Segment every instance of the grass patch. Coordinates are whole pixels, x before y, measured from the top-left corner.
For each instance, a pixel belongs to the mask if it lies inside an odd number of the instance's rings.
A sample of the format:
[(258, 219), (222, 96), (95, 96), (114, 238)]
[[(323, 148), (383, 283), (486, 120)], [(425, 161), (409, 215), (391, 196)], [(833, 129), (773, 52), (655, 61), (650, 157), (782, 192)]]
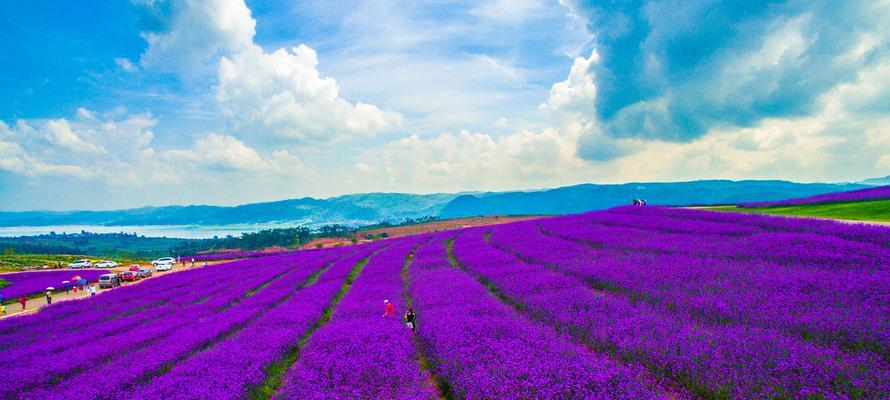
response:
[(11, 283), (1, 278), (0, 279), (0, 288), (3, 288), (8, 286), (12, 284)]
[(23, 267), (30, 266), (41, 266), (46, 265), (52, 267), (56, 266), (61, 262), (63, 268), (67, 268), (68, 264), (76, 260), (83, 259), (90, 259), (95, 262), (105, 259), (111, 259), (116, 261), (122, 265), (135, 264), (144, 262), (145, 260), (129, 258), (120, 258), (94, 257), (82, 255), (33, 254), (0, 254), (0, 271), (20, 271)]
[(708, 210), (766, 214), (790, 216), (825, 218), (859, 221), (890, 222), (890, 199), (839, 203), (816, 204), (770, 207), (753, 207), (719, 206), (703, 208)]

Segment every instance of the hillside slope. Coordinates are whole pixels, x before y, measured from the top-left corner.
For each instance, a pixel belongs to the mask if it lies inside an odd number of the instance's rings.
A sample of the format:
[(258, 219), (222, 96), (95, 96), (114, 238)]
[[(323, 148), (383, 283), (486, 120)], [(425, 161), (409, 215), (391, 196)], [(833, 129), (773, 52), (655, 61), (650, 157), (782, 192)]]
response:
[(744, 181), (711, 180), (703, 181), (668, 183), (631, 183), (611, 185), (586, 184), (533, 192), (488, 193), (481, 195), (466, 195), (456, 198), (442, 209), (440, 217), (450, 218), (500, 213), (516, 215), (539, 214), (562, 214), (577, 213), (629, 204), (633, 198), (641, 198), (653, 205), (690, 205), (735, 203), (757, 199), (761, 201), (776, 200), (863, 188), (867, 186), (856, 184), (796, 183), (784, 181)]

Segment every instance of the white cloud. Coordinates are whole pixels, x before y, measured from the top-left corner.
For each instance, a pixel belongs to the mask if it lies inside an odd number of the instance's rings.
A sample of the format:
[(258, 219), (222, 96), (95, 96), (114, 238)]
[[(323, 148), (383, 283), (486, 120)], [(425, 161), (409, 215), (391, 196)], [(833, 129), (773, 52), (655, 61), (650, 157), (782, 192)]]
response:
[(198, 138), (192, 148), (183, 150), (179, 149), (169, 150), (162, 154), (162, 158), (169, 162), (192, 169), (200, 169), (231, 172), (240, 171), (262, 174), (267, 173), (287, 175), (291, 174), (304, 173), (308, 170), (299, 158), (284, 150), (274, 151), (267, 155), (262, 155), (256, 150), (247, 146), (240, 140), (234, 137), (216, 133), (212, 133)]
[(362, 103), (352, 104), (339, 96), (339, 89), (334, 79), (321, 77), (317, 67), (318, 61), (316, 52), (307, 46), (301, 45), (290, 50), (282, 49), (266, 54), (257, 45), (221, 59), (218, 73), (219, 81), (216, 98), (226, 114), (236, 122), (237, 129), (247, 131), (256, 136), (268, 135), (279, 141), (306, 142), (322, 142), (357, 137), (369, 137), (400, 124), (403, 118), (397, 113), (381, 110), (373, 105)]
[[(141, 36), (150, 44), (140, 60), (144, 67), (161, 70), (185, 71), (205, 65), (210, 61), (215, 64), (216, 57), (223, 53), (240, 51), (245, 48), (252, 46), (256, 23), (243, 0), (190, 0), (178, 1), (171, 5), (151, 0), (132, 0), (138, 11), (146, 13), (167, 12), (172, 13), (163, 17), (170, 20), (158, 31), (144, 31)], [(170, 6), (170, 10), (159, 10), (165, 6)]]
[(492, 0), (486, 2), (481, 5), (474, 8), (471, 12), (479, 17), (500, 23), (520, 23), (539, 16), (545, 6), (544, 2), (539, 0)]
[(123, 70), (126, 72), (137, 72), (137, 66), (131, 61), (127, 58), (114, 58), (114, 62)]
[(246, 139), (256, 142), (292, 142), (302, 144), (371, 136), (401, 124), (402, 116), (396, 112), (384, 111), (373, 105), (361, 102), (352, 103), (339, 96), (339, 88), (334, 78), (322, 77), (317, 69), (318, 59), (316, 51), (304, 44), (288, 49), (280, 48), (270, 53), (254, 42), (256, 22), (243, 0), (176, 1), (167, 11), (162, 4), (147, 0), (134, 0), (145, 14), (162, 14), (161, 29), (142, 32), (149, 46), (142, 56), (142, 65), (155, 70), (175, 70), (187, 76), (203, 74), (205, 66), (217, 61), (217, 84), (214, 98), (232, 126)]

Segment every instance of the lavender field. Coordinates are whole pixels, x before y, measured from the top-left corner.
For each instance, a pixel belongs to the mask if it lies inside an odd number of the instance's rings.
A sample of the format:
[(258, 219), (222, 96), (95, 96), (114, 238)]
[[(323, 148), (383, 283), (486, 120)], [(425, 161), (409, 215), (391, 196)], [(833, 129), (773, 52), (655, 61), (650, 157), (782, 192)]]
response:
[[(6, 373), (0, 384), (0, 399), (485, 399), (890, 399), (890, 228), (756, 215), (651, 207), (620, 207), (605, 211), (405, 237), (360, 245), (258, 257), (181, 272), (101, 294), (90, 300), (57, 303), (34, 314), (0, 320), (0, 360)], [(416, 334), (406, 327), (401, 317), (410, 306), (418, 316)], [(384, 316), (384, 299), (395, 305), (395, 316)]]

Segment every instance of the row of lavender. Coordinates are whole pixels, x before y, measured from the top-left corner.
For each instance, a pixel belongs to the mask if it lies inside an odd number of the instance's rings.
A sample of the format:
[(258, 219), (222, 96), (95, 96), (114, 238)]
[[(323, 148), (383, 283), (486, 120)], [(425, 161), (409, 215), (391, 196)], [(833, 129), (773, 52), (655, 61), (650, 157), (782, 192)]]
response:
[(346, 295), (334, 310), (330, 321), (312, 335), (296, 363), (288, 372), (283, 386), (276, 395), (278, 399), (434, 399), (434, 390), (427, 382), (428, 378), (415, 361), (411, 332), (401, 322), (401, 318), (395, 315), (382, 317), (382, 300), (389, 300), (401, 311), (406, 305), (401, 295), (402, 281), (400, 272), (410, 251), (428, 238), (417, 236), (398, 241), (371, 257)]
[[(739, 325), (708, 324), (655, 307), (645, 302), (635, 302), (619, 294), (593, 290), (572, 270), (560, 267), (561, 258), (551, 257), (549, 249), (558, 243), (536, 240), (513, 226), (495, 228), (490, 237), (493, 246), (486, 242), (484, 230), (469, 231), (456, 238), (454, 245), (455, 257), (465, 269), (504, 293), (529, 317), (538, 319), (599, 351), (614, 355), (631, 364), (644, 366), (657, 375), (671, 380), (700, 396), (710, 398), (778, 398), (804, 395), (828, 398), (843, 398), (852, 394), (876, 397), (888, 390), (886, 365), (874, 356), (850, 355), (830, 346), (819, 346), (769, 330)], [(528, 259), (546, 259), (546, 264), (522, 261), (512, 254), (518, 250)]]
[[(825, 225), (816, 222), (807, 233), (797, 231), (801, 222), (787, 218), (740, 214), (735, 221), (701, 221), (723, 214), (703, 211), (675, 210), (619, 208), (610, 211), (569, 218), (556, 218), (533, 224), (515, 224), (506, 236), (518, 236), (542, 246), (536, 255), (533, 247), (516, 245), (516, 251), (545, 264), (558, 265), (595, 285), (709, 322), (748, 324), (778, 330), (823, 343), (851, 349), (868, 349), (886, 358), (890, 355), (890, 306), (886, 300), (890, 279), (890, 246), (873, 244), (888, 238), (884, 227), (855, 227), (862, 240), (844, 239), (842, 234), (853, 226), (836, 223)], [(728, 233), (757, 228), (745, 234), (714, 234), (696, 229), (697, 222), (711, 232), (717, 224)], [(669, 232), (652, 227), (656, 220), (671, 228)], [(782, 227), (786, 222), (793, 226), (787, 230)], [(755, 224), (773, 223), (762, 228)]]
[(421, 346), (432, 364), (432, 370), (445, 381), (455, 398), (582, 398), (586, 399), (647, 398), (666, 398), (670, 394), (635, 368), (624, 366), (568, 339), (552, 329), (523, 316), (491, 295), (482, 284), (466, 273), (451, 265), (446, 252), (446, 243), (454, 233), (438, 236), (417, 250), (409, 270), (409, 291), (419, 315), (418, 327)]
[(11, 284), (0, 289), (0, 297), (7, 301), (18, 298), (20, 296), (27, 296), (45, 291), (49, 286), (58, 289), (63, 288), (63, 281), (73, 281), (73, 278), (78, 276), (90, 282), (96, 282), (99, 276), (109, 272), (102, 270), (60, 270), (55, 271), (44, 271), (18, 272), (0, 275), (0, 277)]
[[(88, 301), (60, 303), (32, 316), (0, 321), (0, 362), (15, 379), (0, 383), (0, 398), (264, 398), (434, 398), (444, 394), (457, 398), (657, 398), (662, 397), (819, 398), (880, 398), (890, 391), (886, 348), (888, 335), (888, 230), (766, 217), (638, 207), (505, 225), (388, 240), (362, 246), (302, 252), (247, 260), (180, 273), (102, 295)], [(382, 317), (383, 298), (394, 302), (400, 315), (410, 303), (419, 315), (416, 337), (396, 318)]]
[(802, 198), (798, 198), (778, 201), (766, 202), (756, 202), (740, 203), (738, 207), (750, 207), (748, 208), (761, 207), (792, 206), (800, 205), (863, 201), (882, 199), (890, 199), (890, 185), (844, 192), (831, 193)]
[[(14, 318), (10, 324), (4, 324), (2, 365), (9, 365), (8, 372), (19, 379), (4, 381), (0, 389), (0, 397), (5, 398), (13, 394), (20, 398), (120, 398), (115, 393), (164, 368), (167, 364), (212, 341), (224, 330), (233, 326), (229, 318), (250, 318), (251, 313), (244, 311), (249, 301), (260, 302), (269, 300), (270, 296), (248, 296), (249, 291), (261, 289), (257, 293), (270, 294), (264, 286), (273, 281), (284, 282), (302, 279), (316, 268), (310, 256), (294, 259), (277, 258), (260, 263), (248, 261), (176, 274), (178, 279), (161, 278), (131, 287), (103, 294), (87, 301), (53, 306), (32, 317)], [(96, 384), (114, 378), (115, 386)]]

